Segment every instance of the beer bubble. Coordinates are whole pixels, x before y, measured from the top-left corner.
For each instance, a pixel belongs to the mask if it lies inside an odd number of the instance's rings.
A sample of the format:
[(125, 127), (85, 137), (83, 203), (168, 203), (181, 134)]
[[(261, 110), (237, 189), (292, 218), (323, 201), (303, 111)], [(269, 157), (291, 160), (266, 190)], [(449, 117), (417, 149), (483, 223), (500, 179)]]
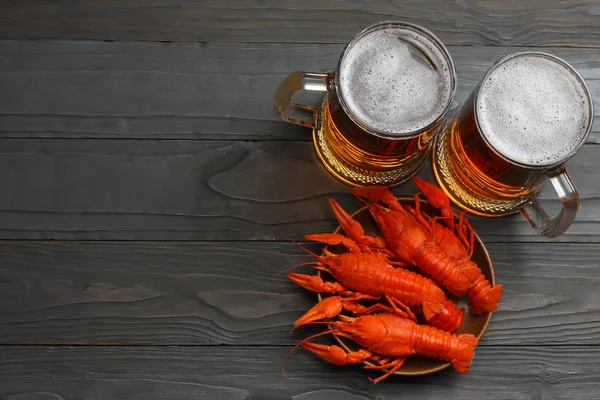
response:
[(525, 57), (516, 57), (505, 60), (502, 68), (497, 68), (490, 73), (481, 87), (476, 106), (478, 123), (489, 144), (497, 151), (509, 159), (522, 164), (531, 165), (546, 165), (561, 162), (584, 140), (592, 117), (586, 104), (587, 93), (583, 84), (566, 66), (548, 57), (538, 55)]
[(387, 134), (401, 136), (430, 125), (443, 113), (451, 100), (453, 83), (448, 61), (442, 50), (431, 43), (431, 39), (409, 27), (393, 26), (372, 32), (360, 38), (348, 48), (341, 62), (339, 74), (340, 94), (351, 113), (367, 126)]

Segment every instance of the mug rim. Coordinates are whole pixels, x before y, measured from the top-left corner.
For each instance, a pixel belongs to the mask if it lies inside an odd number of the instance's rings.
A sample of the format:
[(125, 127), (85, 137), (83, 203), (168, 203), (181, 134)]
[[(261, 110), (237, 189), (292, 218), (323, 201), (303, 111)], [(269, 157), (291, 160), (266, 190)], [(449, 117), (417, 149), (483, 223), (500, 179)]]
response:
[[(530, 169), (545, 169), (559, 167), (572, 158), (585, 144), (591, 132), (594, 116), (594, 109), (591, 94), (585, 81), (581, 75), (576, 71), (574, 67), (564, 60), (552, 54), (540, 51), (521, 51), (508, 54), (502, 57), (490, 66), (474, 90), (474, 96), (472, 104), (475, 122), (480, 135), (491, 150), (501, 158), (511, 164)], [(528, 56), (540, 56), (556, 62), (564, 67), (577, 78), (583, 89), (586, 95), (588, 103), (589, 121), (587, 125), (585, 133), (578, 144), (572, 150), (559, 160), (546, 163), (537, 164), (533, 165), (514, 160), (498, 151), (489, 141), (482, 128), (479, 120), (478, 107), (477, 107), (482, 84), (487, 80), (489, 76), (505, 62), (514, 58)]]
[[(448, 113), (452, 106), (455, 97), (457, 84), (457, 77), (454, 62), (447, 48), (435, 34), (422, 26), (402, 21), (390, 20), (385, 20), (373, 24), (367, 27), (354, 36), (352, 40), (346, 44), (338, 60), (334, 78), (334, 85), (341, 107), (351, 120), (362, 129), (373, 135), (386, 139), (397, 140), (403, 140), (417, 137), (435, 127)], [(348, 106), (341, 90), (339, 78), (342, 62), (349, 49), (359, 40), (368, 34), (387, 27), (406, 27), (413, 30), (427, 38), (440, 50), (448, 64), (448, 68), (451, 79), (451, 91), (447, 103), (442, 111), (435, 120), (423, 128), (403, 134), (391, 134), (388, 132), (377, 129), (368, 125), (355, 116)]]

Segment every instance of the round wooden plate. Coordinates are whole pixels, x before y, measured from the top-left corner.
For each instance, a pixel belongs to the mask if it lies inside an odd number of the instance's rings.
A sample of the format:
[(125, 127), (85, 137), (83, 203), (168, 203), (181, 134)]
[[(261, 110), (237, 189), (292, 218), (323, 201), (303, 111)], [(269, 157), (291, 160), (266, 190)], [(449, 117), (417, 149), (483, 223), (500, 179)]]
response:
[[(452, 300), (459, 308), (466, 308), (465, 315), (462, 325), (456, 333), (469, 333), (480, 339), (485, 331), (491, 319), (492, 313), (476, 316), (470, 312), (470, 305), (466, 297), (456, 297), (445, 291), (448, 298)], [(440, 371), (450, 366), (451, 363), (415, 355), (409, 357), (395, 375), (410, 376), (416, 376), (425, 375)], [(496, 283), (492, 263), (488, 253), (479, 236), (475, 233), (474, 251), (471, 260), (476, 263), (488, 281), (493, 285)], [(367, 234), (375, 236), (379, 235), (379, 229), (365, 206), (351, 215), (363, 226)], [(336, 341), (347, 351), (354, 351), (359, 349), (357, 344), (345, 338), (340, 337), (334, 334)], [(421, 210), (431, 216), (440, 215), (439, 211), (428, 204), (425, 200), (421, 200)], [(326, 249), (335, 253), (340, 253), (347, 250), (341, 246), (327, 246)], [(402, 197), (398, 200), (404, 205), (414, 205), (414, 198)], [(324, 280), (333, 280), (328, 274), (319, 271), (317, 275), (322, 276)], [(318, 302), (324, 298), (323, 294), (318, 294)], [(343, 233), (340, 226), (333, 232)], [(374, 365), (370, 361), (364, 361), (365, 365)], [(455, 212), (456, 221), (459, 217)]]

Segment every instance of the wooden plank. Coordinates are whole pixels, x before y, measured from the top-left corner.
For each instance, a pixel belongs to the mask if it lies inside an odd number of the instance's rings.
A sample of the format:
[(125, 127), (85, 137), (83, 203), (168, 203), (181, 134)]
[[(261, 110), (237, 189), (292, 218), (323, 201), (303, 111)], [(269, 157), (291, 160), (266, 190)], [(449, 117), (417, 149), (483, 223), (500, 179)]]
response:
[[(101, 345), (112, 344), (159, 345), (291, 345), (319, 329), (304, 328), (289, 336), (293, 322), (316, 302), (316, 296), (276, 274), (294, 265), (309, 261), (311, 257), (291, 243), (276, 243), (70, 242), (0, 242), (0, 344)], [(600, 244), (522, 243), (490, 243), (488, 248), (496, 270), (497, 281), (505, 285), (503, 298), (482, 341), (482, 345), (569, 345), (600, 345), (600, 279), (597, 272), (600, 265)], [(318, 253), (320, 245), (310, 243), (307, 248)], [(310, 266), (297, 271), (311, 273)]]
[[(26, 42), (0, 41), (0, 137), (69, 138), (128, 138), (292, 140), (311, 140), (310, 130), (280, 121), (273, 110), (272, 97), (277, 87), (287, 74), (295, 70), (333, 70), (343, 45), (147, 43), (71, 42)], [(490, 65), (503, 56), (515, 51), (536, 50), (531, 48), (454, 46), (450, 48), (460, 79), (456, 98), (463, 103)], [(584, 49), (549, 48), (544, 50), (563, 58), (574, 65), (588, 83), (595, 102), (600, 104), (600, 68), (597, 54)], [(600, 142), (600, 124), (596, 123), (589, 142)], [(303, 97), (315, 105), (319, 94)]]
[[(272, 228), (278, 228), (297, 238), (305, 233), (331, 231), (336, 225), (326, 199), (334, 197), (352, 212), (361, 204), (348, 193), (348, 187), (332, 178), (319, 163), (310, 142), (161, 141), (153, 140), (77, 140), (6, 139), (0, 143), (0, 239), (182, 240), (283, 240)], [(568, 165), (573, 179), (579, 187), (582, 198), (582, 208), (573, 226), (558, 241), (599, 241), (600, 178), (596, 172), (599, 145), (589, 144)], [(499, 219), (472, 218), (474, 227), (487, 241), (547, 241), (534, 232), (520, 215)], [(394, 193), (412, 196), (417, 190), (410, 182), (396, 189)], [(559, 204), (555, 194), (543, 195), (544, 202), (551, 206)], [(419, 175), (433, 182), (431, 169), (427, 165)]]
[(83, 1), (64, 1), (56, 2), (11, 0), (3, 2), (3, 11), (0, 15), (0, 38), (19, 39), (86, 39), (109, 40), (177, 41), (296, 42), (321, 43), (345, 43), (358, 32), (370, 24), (384, 20), (401, 20), (422, 25), (431, 29), (447, 44), (460, 45), (486, 45), (567, 46), (600, 47), (600, 26), (597, 16), (600, 12), (599, 3), (589, 0), (570, 0), (550, 3), (544, 0), (521, 2), (494, 2), (475, 0), (468, 3), (438, 2), (434, 0), (411, 0), (399, 2), (379, 1), (360, 2), (345, 0), (336, 0), (325, 2), (296, 0), (283, 2), (269, 0), (198, 1), (147, 0), (134, 3)]
[(260, 347), (92, 347), (37, 347), (0, 347), (0, 396), (9, 400), (24, 399), (117, 398), (140, 399), (156, 398), (167, 399), (197, 398), (208, 399), (352, 399), (398, 399), (398, 393), (407, 398), (482, 399), (566, 399), (595, 400), (600, 396), (600, 350), (596, 347), (482, 347), (478, 349), (469, 372), (463, 375), (447, 370), (425, 377), (393, 377), (377, 385), (370, 383), (367, 378), (379, 375), (355, 366), (333, 366), (301, 349), (290, 357), (286, 370), (288, 377), (282, 376), (281, 365), (287, 349)]

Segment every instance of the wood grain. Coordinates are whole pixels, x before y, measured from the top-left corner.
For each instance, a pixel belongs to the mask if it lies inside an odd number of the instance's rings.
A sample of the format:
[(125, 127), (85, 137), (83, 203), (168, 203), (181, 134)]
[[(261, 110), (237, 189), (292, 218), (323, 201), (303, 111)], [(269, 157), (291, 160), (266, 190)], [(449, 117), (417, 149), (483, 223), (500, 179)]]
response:
[[(294, 320), (316, 303), (316, 296), (276, 274), (294, 265), (309, 261), (311, 257), (291, 243), (266, 243), (80, 242), (0, 242), (0, 344), (96, 345), (117, 344), (146, 345), (291, 345), (315, 330), (305, 328), (289, 335)], [(492, 243), (487, 246), (495, 266), (497, 282), (504, 284), (503, 298), (481, 343), (485, 345), (600, 345), (600, 279), (597, 272), (600, 267), (600, 244), (522, 243)], [(308, 248), (318, 253), (320, 246), (309, 242)], [(311, 274), (310, 266), (299, 270)]]
[[(430, 377), (391, 380), (374, 386), (366, 378), (375, 375), (355, 367), (336, 368), (301, 350), (293, 354), (287, 366), (288, 380), (281, 375), (281, 363), (293, 344), (321, 328), (311, 327), (288, 334), (294, 319), (314, 303), (316, 297), (275, 273), (311, 258), (273, 230), (273, 226), (298, 239), (303, 233), (330, 231), (335, 227), (326, 199), (333, 196), (351, 211), (360, 204), (317, 163), (308, 130), (280, 121), (273, 112), (272, 97), (280, 81), (293, 70), (333, 70), (344, 44), (368, 24), (385, 19), (401, 19), (429, 27), (449, 46), (460, 79), (456, 99), (463, 102), (492, 63), (508, 53), (537, 49), (555, 54), (574, 65), (588, 83), (595, 104), (600, 100), (600, 59), (594, 50), (600, 48), (600, 4), (590, 0), (499, 2), (480, 0), (441, 3), (433, 0), (355, 2), (351, 0), (274, 2), (270, 0), (192, 1), (151, 0), (129, 1), (2, 1), (0, 19), (0, 237), (0, 287), (0, 398), (10, 400), (41, 399), (184, 399), (392, 399), (401, 398), (493, 399), (600, 399), (600, 280), (597, 272), (600, 265), (600, 179), (597, 174), (600, 126), (593, 129), (586, 146), (567, 166), (582, 195), (582, 209), (568, 233), (550, 242), (536, 234), (519, 215), (496, 220), (470, 219), (487, 244), (500, 282), (505, 285), (503, 300), (479, 346), (470, 373), (464, 376), (448, 370)], [(553, 212), (561, 205), (549, 186), (540, 198)], [(407, 183), (394, 191), (400, 195), (413, 195), (416, 187)], [(316, 103), (317, 95), (299, 95), (299, 101)], [(419, 175), (433, 181), (429, 164)], [(319, 244), (304, 243), (310, 250), (319, 251)]]
[[(335, 197), (350, 211), (358, 209), (360, 203), (347, 192), (349, 188), (333, 179), (318, 162), (311, 143), (305, 142), (260, 142), (152, 140), (83, 140), (5, 139), (0, 142), (0, 197), (0, 239), (185, 240), (284, 240), (272, 227), (278, 228), (297, 238), (305, 233), (330, 231), (336, 226), (327, 199)], [(575, 222), (566, 234), (559, 237), (556, 241), (599, 241), (598, 211), (600, 207), (600, 178), (597, 172), (598, 145), (589, 144), (567, 165), (582, 195), (582, 207)], [(547, 241), (534, 232), (520, 215), (499, 219), (471, 218), (476, 230), (488, 241)], [(545, 204), (553, 208), (560, 204), (549, 186), (548, 193), (542, 196)], [(410, 182), (399, 187), (394, 193), (413, 196), (417, 189)], [(433, 182), (431, 169), (427, 165), (419, 175)]]
[[(0, 41), (0, 137), (63, 138), (124, 138), (294, 140), (311, 140), (310, 130), (280, 121), (273, 110), (272, 99), (276, 88), (286, 75), (296, 70), (312, 70), (325, 71), (334, 69), (344, 45), (150, 43), (96, 42), (26, 42)], [(463, 103), (488, 68), (503, 55), (531, 48), (453, 46), (449, 48), (454, 59), (459, 79), (456, 99)], [(595, 102), (600, 103), (600, 62), (596, 53), (585, 49), (542, 48), (572, 63), (588, 83)], [(597, 122), (588, 141), (598, 143), (600, 139), (600, 126)], [(316, 104), (320, 93), (298, 97), (311, 104)]]
[(342, 367), (333, 366), (301, 350), (291, 356), (287, 365), (287, 379), (282, 376), (281, 363), (287, 352), (286, 348), (212, 347), (57, 347), (0, 347), (0, 395), (5, 400), (29, 399), (52, 400), (112, 398), (143, 399), (153, 398), (170, 399), (301, 399), (305, 400), (328, 399), (336, 400), (391, 399), (405, 398), (450, 399), (565, 399), (596, 400), (600, 394), (600, 350), (596, 347), (479, 347), (468, 374), (462, 375), (450, 370), (424, 377), (393, 377), (377, 385), (370, 383), (367, 378), (378, 374), (354, 366)]
[(17, 0), (3, 1), (3, 11), (0, 15), (0, 38), (19, 39), (93, 39), (101, 40), (273, 42), (346, 43), (357, 33), (370, 24), (384, 20), (401, 20), (422, 25), (433, 30), (443, 42), (453, 45), (480, 45), (569, 46), (600, 47), (599, 4), (592, 0), (569, 0), (558, 2), (535, 0), (524, 2), (494, 2), (487, 0), (475, 0), (467, 2), (439, 2), (435, 0), (386, 1), (382, 0), (360, 2), (348, 0), (335, 0), (326, 2), (293, 0), (284, 2), (270, 0), (196, 1), (148, 0), (126, 3), (115, 1), (104, 2), (67, 0), (50, 2), (40, 0), (24, 2)]

